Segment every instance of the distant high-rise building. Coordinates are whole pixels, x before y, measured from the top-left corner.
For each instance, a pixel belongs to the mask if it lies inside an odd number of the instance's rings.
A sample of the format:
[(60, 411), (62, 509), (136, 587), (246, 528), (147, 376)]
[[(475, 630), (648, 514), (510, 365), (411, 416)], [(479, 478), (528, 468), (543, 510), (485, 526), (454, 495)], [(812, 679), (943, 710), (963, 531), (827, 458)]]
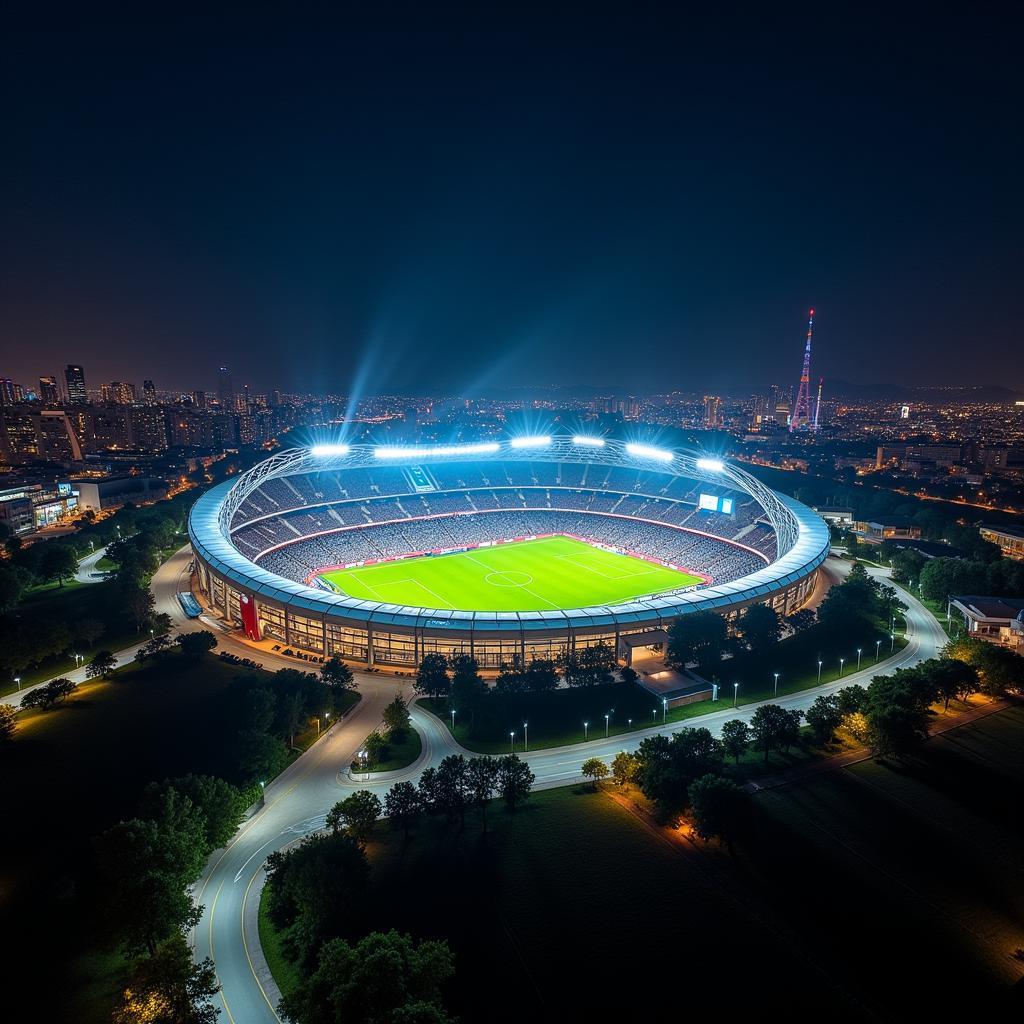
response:
[(0, 405), (7, 406), (12, 406), (21, 399), (16, 396), (20, 389), (11, 378), (0, 377)]
[(219, 368), (218, 397), (222, 408), (229, 408), (233, 406), (234, 393), (232, 383), (230, 371), (226, 365)]
[(44, 407), (50, 409), (55, 408), (60, 405), (60, 390), (55, 376), (39, 377), (40, 399)]
[(704, 401), (705, 411), (704, 422), (705, 427), (711, 429), (721, 426), (721, 400), (719, 396), (711, 396), (705, 396)]
[(70, 405), (84, 405), (88, 403), (84, 370), (82, 366), (67, 364), (65, 370), (65, 378), (68, 400)]
[(118, 381), (114, 381), (109, 384), (101, 386), (101, 396), (103, 401), (108, 403), (128, 405), (136, 401), (136, 390), (134, 384)]
[(191, 395), (193, 405), (199, 409), (206, 409), (206, 393), (203, 391), (193, 391)]
[(148, 404), (156, 404), (157, 399), (155, 386), (153, 381), (150, 379), (143, 380), (143, 400)]

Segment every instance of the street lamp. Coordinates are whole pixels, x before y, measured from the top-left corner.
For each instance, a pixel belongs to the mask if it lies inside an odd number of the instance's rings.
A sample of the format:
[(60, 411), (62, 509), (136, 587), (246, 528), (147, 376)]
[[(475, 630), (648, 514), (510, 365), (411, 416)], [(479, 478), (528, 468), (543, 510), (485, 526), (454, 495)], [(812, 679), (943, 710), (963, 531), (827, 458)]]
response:
[(524, 733), (524, 750), (528, 752), (528, 722), (524, 721), (523, 723)]
[(818, 665), (817, 683), (820, 685), (821, 679), (821, 673), (823, 661), (819, 659), (817, 663)]
[(879, 658), (879, 653), (880, 645), (882, 641), (880, 639), (876, 641), (876, 657), (875, 661), (878, 662)]
[(737, 705), (738, 693), (738, 688), (739, 684), (738, 682), (734, 682), (734, 709)]
[(891, 653), (893, 653), (894, 647), (894, 645), (895, 635), (893, 631), (890, 636), (891, 641), (890, 652)]
[(515, 733), (514, 731), (510, 731), (510, 753), (514, 754), (514, 739)]
[(666, 723), (667, 715), (667, 699), (663, 699), (663, 725), (667, 724)]
[(778, 672), (773, 673), (774, 677), (774, 696), (777, 697), (778, 689), (778, 682), (780, 673)]
[(628, 729), (631, 730), (632, 724), (632, 719), (630, 718), (626, 721), (628, 721)]
[(656, 715), (657, 709), (656, 707), (652, 709), (652, 725), (656, 725)]
[(858, 647), (857, 652), (858, 655), (857, 668), (859, 672), (861, 665), (861, 661), (862, 649)]
[(585, 733), (585, 742), (588, 738), (588, 732), (589, 724), (588, 720), (583, 722)]
[(839, 661), (840, 665), (840, 672), (839, 677), (842, 678), (843, 676), (843, 669), (845, 658), (840, 657)]
[(605, 713), (604, 719), (605, 717), (606, 729), (606, 739), (608, 738), (609, 732), (609, 715)]
[(17, 690), (20, 691), (21, 676), (16, 676), (15, 679)]
[(451, 727), (453, 733), (454, 731), (455, 722), (456, 708), (452, 708), (450, 713), (451, 715)]
[(358, 756), (362, 763), (362, 768), (364, 775), (364, 781), (368, 774), (366, 770), (366, 766), (367, 752), (364, 748), (358, 752)]

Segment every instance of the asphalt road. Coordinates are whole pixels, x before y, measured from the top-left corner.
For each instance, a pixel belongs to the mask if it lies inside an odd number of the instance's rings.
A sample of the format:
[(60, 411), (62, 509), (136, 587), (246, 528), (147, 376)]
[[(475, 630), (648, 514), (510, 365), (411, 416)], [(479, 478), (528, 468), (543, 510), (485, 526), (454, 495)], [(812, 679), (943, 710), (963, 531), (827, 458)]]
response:
[[(265, 789), (265, 806), (244, 824), (229, 846), (213, 855), (195, 889), (194, 899), (205, 908), (194, 935), (195, 956), (213, 958), (222, 990), (220, 996), (227, 1020), (234, 1024), (275, 1024), (278, 1020), (275, 1008), (279, 995), (259, 949), (256, 917), (266, 856), (323, 827), (327, 810), (346, 794), (365, 787), (382, 795), (396, 780), (416, 781), (423, 769), (451, 753), (472, 754), (459, 746), (438, 719), (414, 705), (413, 724), (422, 737), (423, 751), (418, 761), (407, 769), (379, 776), (350, 778), (348, 767), (367, 734), (380, 724), (383, 709), (399, 690), (409, 695), (409, 681), (377, 674), (355, 673), (363, 699), (317, 743)], [(579, 783), (581, 763), (594, 756), (609, 760), (620, 750), (634, 750), (645, 737), (701, 724), (717, 734), (725, 720), (751, 718), (759, 704), (747, 704), (734, 709), (725, 701), (722, 709), (688, 721), (651, 728), (615, 738), (522, 754), (536, 776), (535, 789), (546, 789)], [(884, 664), (886, 673), (935, 656), (948, 638), (929, 611), (905, 591), (900, 594), (907, 607), (907, 646)], [(175, 594), (187, 586), (188, 549), (181, 550), (159, 569), (152, 583), (158, 612), (166, 612), (180, 629), (209, 628), (215, 622), (191, 621), (182, 616)], [(782, 707), (806, 709), (818, 695), (849, 685), (866, 685), (877, 672), (872, 663), (834, 683), (776, 700)], [(296, 662), (252, 647), (218, 631), (219, 647), (264, 663), (265, 668), (296, 667)], [(845, 575), (849, 565), (831, 559), (827, 568), (833, 577)], [(869, 570), (874, 577), (887, 578), (886, 571)]]

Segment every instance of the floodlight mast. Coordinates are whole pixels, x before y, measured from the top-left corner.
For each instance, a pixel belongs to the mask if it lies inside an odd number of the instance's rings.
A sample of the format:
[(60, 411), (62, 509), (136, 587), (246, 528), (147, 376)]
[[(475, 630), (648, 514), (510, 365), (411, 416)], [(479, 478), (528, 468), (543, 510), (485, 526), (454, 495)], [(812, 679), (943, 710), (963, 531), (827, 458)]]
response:
[[(520, 461), (574, 462), (582, 457), (575, 436), (545, 436), (528, 439), (534, 444), (524, 445), (510, 440), (439, 446), (378, 446), (358, 444), (289, 449), (278, 452), (241, 475), (225, 497), (218, 515), (220, 533), (229, 540), (235, 515), (246, 499), (264, 483), (272, 479), (312, 471), (379, 467), (383, 463), (446, 463), (478, 458)], [(654, 472), (700, 480), (713, 484), (731, 486), (750, 495), (762, 508), (776, 535), (777, 557), (790, 550), (797, 542), (800, 528), (796, 517), (771, 490), (747, 472), (728, 462), (692, 449), (664, 449), (639, 443), (602, 439), (602, 445), (586, 445), (586, 461), (609, 467), (647, 468)], [(379, 454), (387, 447), (389, 456)]]

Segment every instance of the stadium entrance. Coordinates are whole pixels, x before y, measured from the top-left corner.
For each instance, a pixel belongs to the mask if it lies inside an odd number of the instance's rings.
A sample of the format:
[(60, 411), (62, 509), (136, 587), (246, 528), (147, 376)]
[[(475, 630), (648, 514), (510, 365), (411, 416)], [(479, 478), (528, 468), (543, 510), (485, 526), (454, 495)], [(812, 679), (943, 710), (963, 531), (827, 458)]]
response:
[(653, 629), (644, 632), (621, 636), (619, 646), (619, 658), (629, 666), (639, 671), (643, 670), (652, 671), (664, 668), (664, 654), (668, 639), (667, 632), (663, 629)]

